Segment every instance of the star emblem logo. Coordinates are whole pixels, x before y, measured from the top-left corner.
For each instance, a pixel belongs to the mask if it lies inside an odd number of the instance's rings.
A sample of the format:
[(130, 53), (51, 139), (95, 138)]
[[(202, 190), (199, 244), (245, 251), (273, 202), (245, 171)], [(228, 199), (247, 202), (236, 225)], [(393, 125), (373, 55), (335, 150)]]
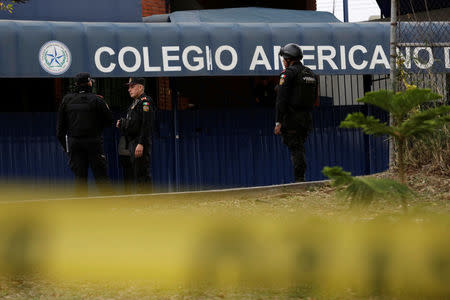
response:
[(52, 53), (48, 54), (50, 53), (45, 54), (50, 58), (51, 58), (50, 65), (54, 62), (59, 66), (61, 66), (61, 62), (59, 60), (65, 56), (63, 54), (59, 55), (57, 50), (58, 50), (54, 45), (53, 47), (54, 51), (53, 55)]
[(39, 52), (39, 58), (41, 66), (45, 71), (53, 75), (58, 75), (62, 74), (67, 71), (71, 64), (71, 53), (66, 45), (58, 41), (49, 41), (42, 46)]

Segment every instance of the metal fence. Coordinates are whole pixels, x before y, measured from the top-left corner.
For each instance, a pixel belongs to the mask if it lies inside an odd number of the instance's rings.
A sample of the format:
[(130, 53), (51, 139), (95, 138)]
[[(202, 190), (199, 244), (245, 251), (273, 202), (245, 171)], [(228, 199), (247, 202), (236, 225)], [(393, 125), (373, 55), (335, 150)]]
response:
[[(427, 65), (431, 60), (439, 56), (446, 60), (448, 59), (450, 43), (450, 0), (396, 0), (397, 8), (397, 47), (399, 50), (397, 58), (397, 80), (396, 85), (399, 90), (405, 88), (406, 84), (410, 84), (425, 88), (430, 88), (443, 96), (443, 101), (448, 102), (449, 100), (450, 73), (448, 73), (448, 61), (445, 62), (446, 66), (446, 70), (437, 70)], [(422, 72), (412, 71), (411, 64), (419, 65)], [(439, 55), (439, 53), (444, 53), (444, 55)]]

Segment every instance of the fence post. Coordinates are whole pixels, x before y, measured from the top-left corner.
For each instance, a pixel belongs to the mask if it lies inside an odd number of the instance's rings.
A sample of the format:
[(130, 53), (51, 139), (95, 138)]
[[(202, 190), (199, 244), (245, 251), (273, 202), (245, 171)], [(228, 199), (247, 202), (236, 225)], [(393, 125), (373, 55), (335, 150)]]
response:
[(175, 181), (175, 191), (180, 191), (181, 174), (180, 171), (181, 167), (180, 160), (180, 139), (179, 124), (178, 120), (179, 116), (178, 111), (178, 98), (179, 94), (177, 84), (177, 78), (170, 78), (170, 84), (172, 104), (173, 116), (173, 127), (174, 133), (173, 131), (174, 137), (174, 165), (175, 177), (174, 175)]
[[(397, 0), (391, 0), (391, 12), (390, 17), (391, 15), (390, 34), (390, 76), (391, 90), (395, 93), (397, 90), (397, 84), (396, 80), (397, 70), (396, 62), (397, 58), (397, 25)], [(394, 159), (394, 147), (392, 139), (389, 142), (389, 168), (393, 167)], [(392, 116), (390, 114), (389, 121), (391, 125), (393, 122)]]

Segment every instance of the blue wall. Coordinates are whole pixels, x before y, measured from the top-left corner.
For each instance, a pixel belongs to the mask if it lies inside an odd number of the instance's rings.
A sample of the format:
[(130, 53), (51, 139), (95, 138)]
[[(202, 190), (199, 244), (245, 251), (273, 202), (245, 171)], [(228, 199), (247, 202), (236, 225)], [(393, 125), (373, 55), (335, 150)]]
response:
[[(159, 186), (159, 191), (168, 191), (266, 185), (293, 182), (293, 176), (288, 150), (282, 143), (280, 137), (273, 135), (273, 110), (269, 108), (250, 108), (244, 109), (199, 110), (178, 112), (179, 139), (174, 139), (173, 112), (158, 112), (159, 129), (154, 138), (153, 149), (152, 173), (155, 184)], [(5, 181), (23, 177), (38, 182), (53, 184), (73, 178), (65, 156), (55, 137), (56, 113), (1, 113), (0, 124), (0, 175)], [(388, 147), (383, 138), (368, 137), (357, 130), (336, 128), (349, 112), (360, 111), (369, 112), (379, 118), (386, 119), (386, 115), (362, 105), (337, 107), (327, 106), (321, 107), (314, 112), (315, 128), (307, 140), (306, 151), (308, 169), (306, 176), (307, 180), (320, 180), (325, 178), (320, 172), (324, 166), (338, 165), (355, 175), (369, 174), (387, 169), (388, 163)], [(118, 131), (114, 128), (110, 128), (105, 131), (105, 150), (109, 165), (109, 173), (114, 183), (119, 183), (121, 176), (117, 156)]]

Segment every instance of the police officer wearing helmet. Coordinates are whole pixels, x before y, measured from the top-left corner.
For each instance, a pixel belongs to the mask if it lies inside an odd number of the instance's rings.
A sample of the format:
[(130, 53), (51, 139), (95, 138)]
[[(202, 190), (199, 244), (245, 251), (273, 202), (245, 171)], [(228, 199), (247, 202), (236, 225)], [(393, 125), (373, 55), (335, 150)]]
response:
[(300, 91), (298, 78), (305, 67), (300, 61), (303, 57), (302, 51), (299, 45), (291, 43), (281, 48), (279, 55), (282, 56), (285, 69), (281, 74), (279, 84), (277, 88), (276, 109), (276, 121), (274, 133), (282, 136), (283, 143), (286, 144), (291, 154), (291, 158), (294, 170), (294, 177), (296, 182), (300, 182), (305, 180), (306, 163), (305, 158), (305, 142), (309, 132), (312, 128), (312, 119), (310, 109), (302, 109), (292, 104), (302, 100), (302, 96)]
[[(136, 191), (139, 193), (147, 193), (152, 191), (150, 170), (151, 142), (151, 138), (154, 119), (155, 105), (152, 99), (145, 94), (145, 82), (144, 78), (130, 78), (127, 84), (129, 93), (133, 101), (127, 111), (126, 117), (117, 121), (116, 127), (120, 129), (122, 135), (125, 139), (125, 147), (128, 149), (130, 156), (129, 156), (133, 178), (124, 178), (125, 182), (130, 180), (136, 182)], [(123, 173), (127, 176), (126, 172)]]
[(102, 135), (104, 128), (113, 125), (113, 119), (111, 111), (101, 96), (92, 93), (93, 80), (89, 73), (78, 73), (75, 78), (75, 91), (66, 95), (63, 99), (58, 113), (57, 134), (58, 139), (64, 149), (68, 153), (69, 159), (69, 164), (75, 176), (76, 191), (78, 195), (87, 195), (87, 190), (88, 168), (90, 167), (95, 178), (96, 183), (102, 192), (107, 192), (109, 187), (109, 179), (107, 175), (107, 163), (103, 148), (103, 140)]

